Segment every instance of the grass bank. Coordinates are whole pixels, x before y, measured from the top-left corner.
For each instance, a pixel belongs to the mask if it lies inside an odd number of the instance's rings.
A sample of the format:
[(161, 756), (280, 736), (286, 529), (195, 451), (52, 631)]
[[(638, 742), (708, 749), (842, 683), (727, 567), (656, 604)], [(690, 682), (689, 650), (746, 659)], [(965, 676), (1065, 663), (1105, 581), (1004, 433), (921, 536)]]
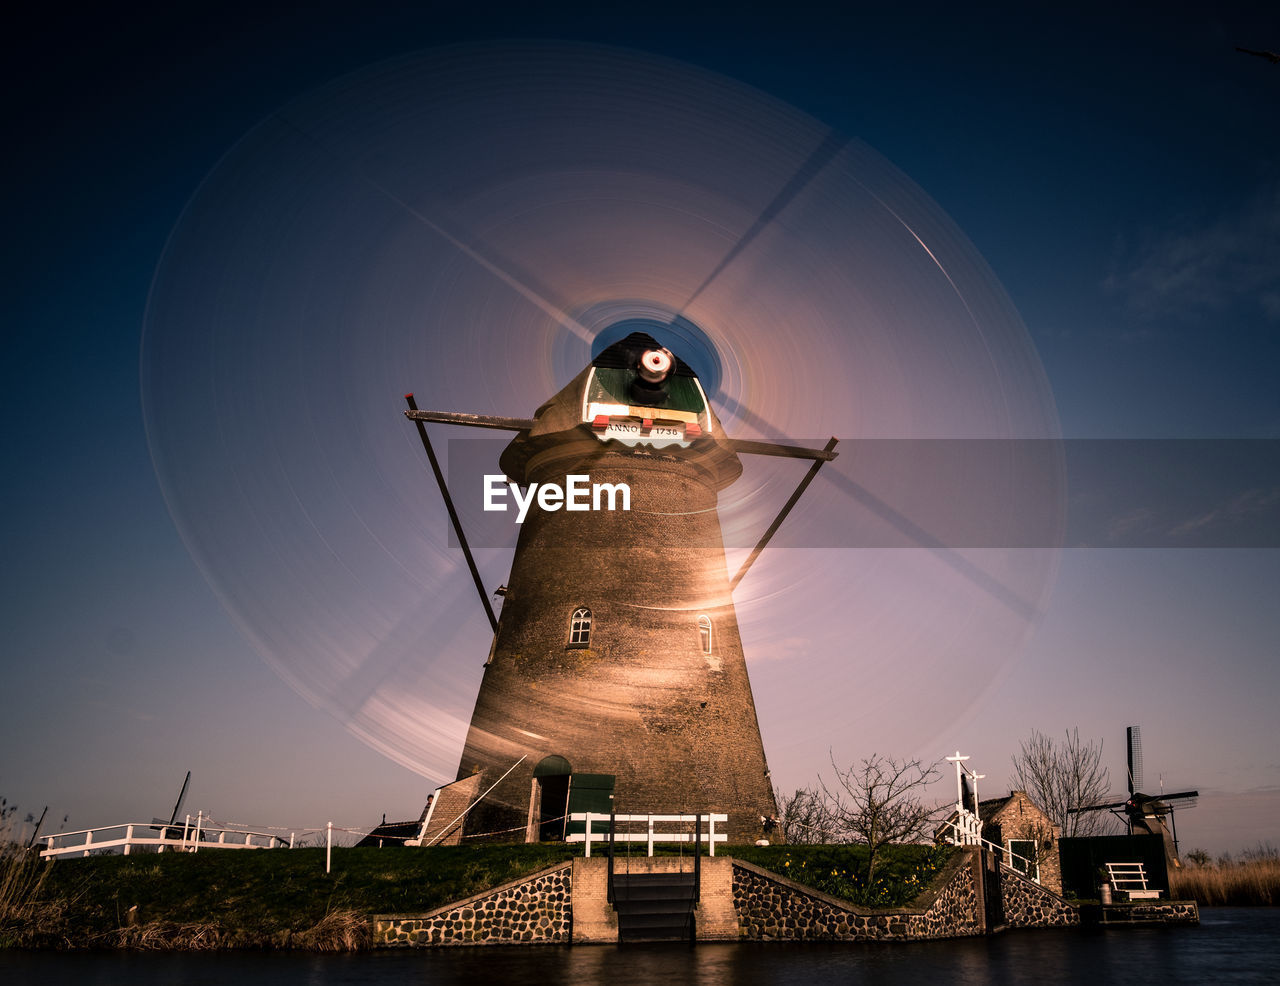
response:
[(1170, 884), (1171, 896), (1176, 899), (1193, 899), (1203, 906), (1274, 906), (1280, 904), (1280, 859), (1274, 857), (1203, 865), (1187, 865), (1170, 871)]
[(334, 848), (332, 872), (325, 874), (324, 849), (199, 852), (105, 856), (38, 864), (46, 874), (26, 913), (0, 926), (0, 943), (30, 947), (253, 948), (354, 949), (368, 944), (370, 913), (420, 913), (572, 857), (569, 847), (549, 845), (434, 847), (428, 850)]
[[(370, 915), (377, 913), (419, 913), (472, 895), (573, 857), (581, 850), (559, 844), (414, 849), (334, 848), (331, 874), (324, 873), (324, 849), (229, 851), (103, 856), (46, 863), (28, 855), (22, 871), (28, 881), (23, 906), (0, 917), (0, 945), (53, 948), (279, 948), (317, 950), (354, 950), (370, 945)], [(901, 906), (919, 895), (945, 862), (949, 851), (920, 846), (893, 847), (882, 854), (873, 888), (861, 887), (858, 875), (866, 868), (865, 846), (743, 846), (719, 850), (856, 904), (883, 907)]]

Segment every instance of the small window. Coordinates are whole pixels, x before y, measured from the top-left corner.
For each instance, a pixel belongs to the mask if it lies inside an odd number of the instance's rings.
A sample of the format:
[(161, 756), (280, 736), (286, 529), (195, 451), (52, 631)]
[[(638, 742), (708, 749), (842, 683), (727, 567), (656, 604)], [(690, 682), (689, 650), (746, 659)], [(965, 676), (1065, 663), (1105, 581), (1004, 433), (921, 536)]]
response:
[(703, 654), (710, 654), (712, 651), (712, 624), (710, 618), (704, 614), (698, 617), (698, 627), (701, 646)]
[(1036, 843), (1032, 840), (1015, 840), (1008, 841), (1009, 855), (1009, 861), (1012, 868), (1034, 880), (1039, 880), (1039, 872), (1036, 848)]
[(571, 619), (569, 642), (569, 647), (588, 647), (592, 620), (590, 609), (581, 607), (574, 610)]

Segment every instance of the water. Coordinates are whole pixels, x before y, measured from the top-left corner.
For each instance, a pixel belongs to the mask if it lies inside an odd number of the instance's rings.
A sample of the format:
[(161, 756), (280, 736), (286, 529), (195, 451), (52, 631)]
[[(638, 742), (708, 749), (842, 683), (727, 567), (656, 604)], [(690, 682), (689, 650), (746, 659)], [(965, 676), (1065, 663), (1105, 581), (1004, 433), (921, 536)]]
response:
[(988, 938), (891, 945), (849, 943), (660, 945), (467, 948), (332, 955), (293, 953), (40, 953), (0, 952), (0, 982), (7, 984), (170, 986), (261, 986), (296, 983), (311, 986), (371, 986), (375, 984), (461, 984), (552, 983), (685, 986), (782, 986), (819, 983), (1055, 984), (1166, 983), (1280, 983), (1280, 908), (1218, 908), (1202, 910), (1202, 924), (1198, 927), (1080, 931), (1024, 931)]

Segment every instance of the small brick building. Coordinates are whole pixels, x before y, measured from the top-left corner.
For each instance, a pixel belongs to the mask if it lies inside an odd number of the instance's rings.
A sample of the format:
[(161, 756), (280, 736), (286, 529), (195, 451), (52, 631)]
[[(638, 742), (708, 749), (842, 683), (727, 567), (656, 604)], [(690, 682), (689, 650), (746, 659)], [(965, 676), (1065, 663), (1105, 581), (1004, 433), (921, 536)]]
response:
[[(1058, 847), (1062, 829), (1023, 791), (1015, 790), (1006, 797), (980, 801), (978, 814), (983, 824), (982, 837), (984, 841), (1002, 847), (1005, 863), (1039, 881), (1041, 885), (1059, 895), (1063, 889)], [(937, 834), (940, 839), (947, 826), (945, 822)]]
[[(1032, 868), (1029, 874), (1050, 890), (1060, 894), (1062, 885), (1058, 851), (1058, 841), (1062, 830), (1024, 791), (1014, 790), (1007, 797), (982, 801), (979, 806), (979, 815), (983, 823), (983, 837), (993, 843), (1002, 846), (1008, 853), (1028, 859)], [(1014, 857), (1011, 864), (1021, 871), (1029, 865)]]

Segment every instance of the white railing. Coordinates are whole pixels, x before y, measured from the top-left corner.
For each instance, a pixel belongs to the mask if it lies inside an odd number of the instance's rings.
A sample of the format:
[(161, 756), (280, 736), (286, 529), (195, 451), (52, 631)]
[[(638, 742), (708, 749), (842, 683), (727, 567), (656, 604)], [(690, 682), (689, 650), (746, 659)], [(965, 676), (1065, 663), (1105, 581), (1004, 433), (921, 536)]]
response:
[(954, 821), (948, 822), (953, 831), (952, 844), (961, 845), (978, 845), (982, 843), (982, 830), (983, 824), (979, 816), (966, 809), (960, 809)]
[(88, 857), (95, 852), (113, 852), (118, 850), (128, 856), (135, 847), (162, 852), (166, 849), (173, 851), (194, 852), (200, 849), (263, 849), (289, 845), (291, 841), (272, 834), (231, 827), (210, 827), (202, 817), (191, 819), (189, 815), (184, 823), (171, 825), (163, 823), (126, 823), (44, 836), (46, 846), (39, 855), (49, 860), (70, 856)]
[[(999, 855), (1005, 865), (1037, 883), (1040, 883), (1038, 867), (1035, 861), (1014, 852), (1010, 849), (974, 835), (969, 827), (958, 824), (954, 821), (948, 820), (943, 824), (952, 831), (942, 837), (950, 844), (960, 846), (981, 846)], [(1013, 863), (1015, 859), (1025, 864), (1026, 868), (1021, 869)]]
[[(647, 843), (647, 856), (653, 856), (655, 843), (688, 843), (696, 841), (709, 846), (709, 855), (715, 856), (715, 844), (727, 842), (728, 834), (715, 832), (716, 822), (727, 823), (728, 814), (710, 813), (701, 815), (629, 814), (610, 815), (609, 813), (577, 812), (568, 815), (571, 822), (585, 822), (585, 832), (567, 835), (566, 842), (585, 843), (585, 856), (591, 856), (591, 844), (610, 842), (609, 824), (611, 819), (620, 824), (644, 824), (644, 830), (639, 832), (617, 831), (611, 836), (614, 843)], [(657, 831), (655, 825), (681, 824), (686, 826), (695, 824), (700, 818), (706, 822), (706, 830), (696, 834), (690, 831), (677, 832)], [(593, 823), (604, 825), (604, 831), (592, 831)]]
[(1126, 893), (1130, 900), (1141, 899), (1155, 899), (1161, 896), (1162, 891), (1149, 888), (1144, 862), (1126, 862), (1114, 863), (1110, 862), (1105, 864), (1112, 888), (1116, 891)]

